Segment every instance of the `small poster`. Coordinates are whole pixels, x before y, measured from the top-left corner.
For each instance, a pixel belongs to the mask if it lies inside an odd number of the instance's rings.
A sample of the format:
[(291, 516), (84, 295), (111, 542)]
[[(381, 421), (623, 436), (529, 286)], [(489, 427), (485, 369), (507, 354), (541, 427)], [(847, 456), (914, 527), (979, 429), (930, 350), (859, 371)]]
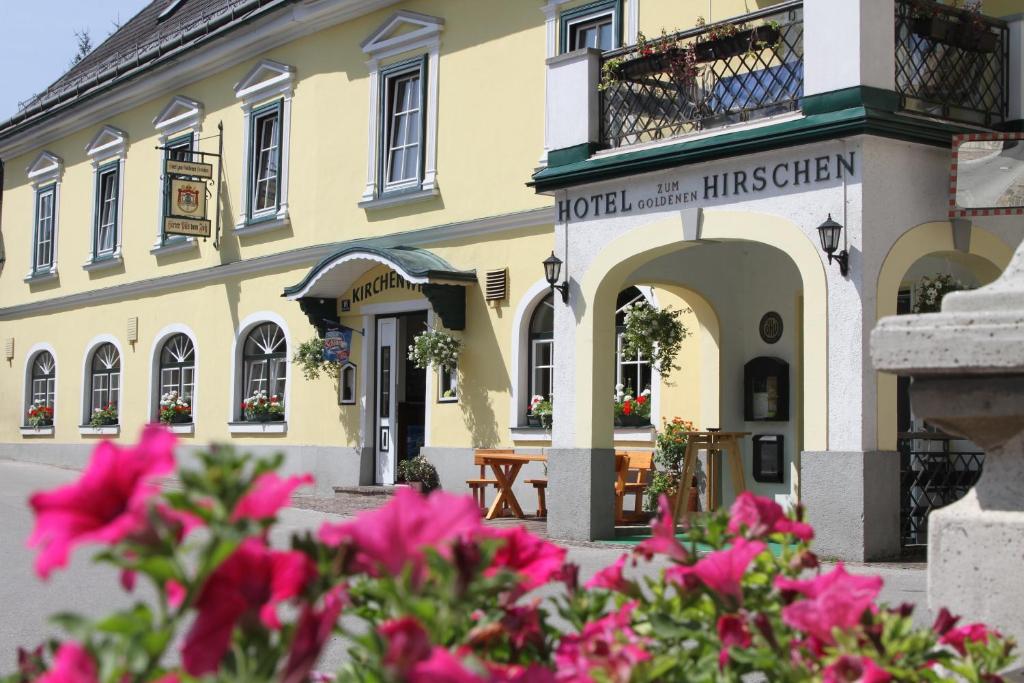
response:
[(352, 330), (347, 328), (343, 329), (335, 328), (328, 329), (323, 340), (323, 358), (325, 361), (332, 362), (344, 363), (348, 361), (350, 353), (352, 338)]

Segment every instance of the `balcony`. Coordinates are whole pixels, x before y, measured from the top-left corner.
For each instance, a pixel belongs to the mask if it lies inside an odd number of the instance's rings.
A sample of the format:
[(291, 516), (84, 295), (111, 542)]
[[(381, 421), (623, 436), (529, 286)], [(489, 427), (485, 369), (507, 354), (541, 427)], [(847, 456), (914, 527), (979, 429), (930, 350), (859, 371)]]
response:
[(803, 2), (799, 0), (784, 3), (737, 18), (649, 40), (604, 54), (601, 59), (600, 112), (600, 142), (603, 147), (614, 148), (665, 139), (797, 110), (804, 84), (803, 35)]
[(896, 0), (896, 90), (900, 97), (900, 106), (905, 110), (944, 119), (991, 127), (1003, 123), (1008, 116), (1009, 66), (1009, 30), (1006, 22), (963, 9), (958, 9), (928, 0)]

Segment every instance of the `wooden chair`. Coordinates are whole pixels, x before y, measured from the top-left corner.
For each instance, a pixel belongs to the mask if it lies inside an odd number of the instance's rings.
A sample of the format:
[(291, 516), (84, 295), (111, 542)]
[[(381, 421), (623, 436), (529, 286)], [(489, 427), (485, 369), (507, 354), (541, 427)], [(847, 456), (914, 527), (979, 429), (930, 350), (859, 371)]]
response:
[[(616, 501), (615, 511), (617, 524), (642, 518), (643, 514), (643, 498), (653, 470), (653, 453), (649, 451), (616, 451), (616, 483), (615, 487)], [(627, 516), (624, 512), (624, 499), (626, 495), (634, 495), (634, 510)]]
[(494, 486), (496, 489), (498, 483), (496, 479), (487, 476), (486, 467), (484, 460), (485, 455), (506, 455), (515, 453), (514, 449), (475, 449), (474, 454), (474, 465), (479, 467), (479, 477), (474, 479), (468, 479), (466, 482), (479, 506), (482, 512), (487, 510), (486, 499), (486, 490), (488, 486)]

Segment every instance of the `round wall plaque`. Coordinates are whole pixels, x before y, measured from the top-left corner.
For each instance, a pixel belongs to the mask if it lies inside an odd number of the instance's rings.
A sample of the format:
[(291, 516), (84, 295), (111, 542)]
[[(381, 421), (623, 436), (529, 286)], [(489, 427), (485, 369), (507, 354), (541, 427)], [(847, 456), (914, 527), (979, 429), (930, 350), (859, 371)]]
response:
[(762, 340), (766, 343), (773, 344), (779, 341), (783, 333), (783, 322), (781, 316), (776, 312), (772, 311), (763, 315), (759, 324), (759, 330)]

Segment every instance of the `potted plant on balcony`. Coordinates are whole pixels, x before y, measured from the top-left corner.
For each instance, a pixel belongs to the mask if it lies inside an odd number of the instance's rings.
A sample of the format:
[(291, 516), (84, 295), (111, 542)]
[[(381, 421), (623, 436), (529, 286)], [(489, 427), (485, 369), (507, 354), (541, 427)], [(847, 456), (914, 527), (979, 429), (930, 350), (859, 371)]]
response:
[(51, 426), (53, 423), (54, 410), (43, 401), (36, 399), (27, 411), (27, 424), (32, 427), (37, 428), (45, 426)]
[[(698, 35), (694, 47), (697, 62), (705, 62), (723, 60), (758, 50), (773, 48), (781, 42), (781, 30), (778, 22), (772, 21), (761, 25), (749, 27), (744, 23), (734, 23), (728, 22), (711, 25), (704, 33)], [(697, 18), (697, 26), (701, 28), (707, 26), (703, 16)]]
[(627, 55), (606, 60), (602, 67), (602, 81), (599, 88), (603, 90), (620, 81), (636, 81), (650, 75), (662, 73), (668, 74), (672, 82), (681, 90), (686, 89), (693, 85), (698, 75), (693, 43), (684, 43), (673, 36), (667, 35), (663, 28), (661, 37), (650, 41), (642, 32), (638, 34), (637, 43), (633, 51)]
[(909, 29), (915, 34), (936, 42), (976, 52), (993, 53), (998, 45), (998, 35), (989, 30), (981, 15), (982, 0), (967, 0), (960, 9), (952, 6), (954, 13), (950, 12), (951, 7), (929, 0), (913, 0), (910, 12)]
[(284, 421), (284, 404), (277, 395), (269, 395), (264, 391), (257, 390), (242, 402), (242, 411), (246, 421), (257, 422)]
[(116, 404), (110, 403), (104, 408), (95, 408), (90, 418), (90, 426), (95, 427), (111, 426), (118, 424), (118, 412)]
[(651, 404), (650, 399), (651, 394), (650, 389), (645, 389), (638, 395), (634, 395), (631, 386), (625, 386), (620, 383), (615, 386), (614, 407), (614, 425), (622, 427), (638, 427), (650, 425)]

